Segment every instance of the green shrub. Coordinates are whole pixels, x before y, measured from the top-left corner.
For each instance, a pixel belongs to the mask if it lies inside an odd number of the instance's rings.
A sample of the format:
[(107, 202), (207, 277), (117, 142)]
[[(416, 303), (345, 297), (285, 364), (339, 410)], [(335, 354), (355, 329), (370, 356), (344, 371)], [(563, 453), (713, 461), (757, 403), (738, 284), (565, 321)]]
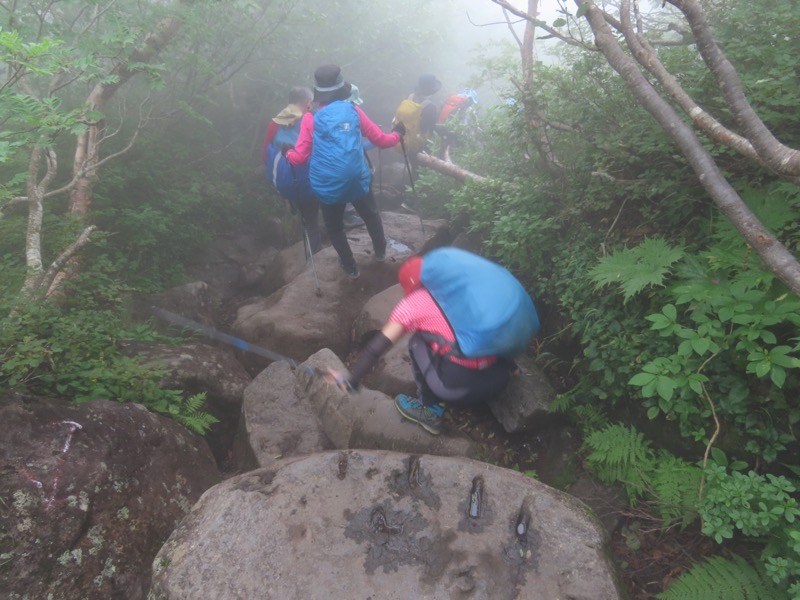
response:
[(203, 397), (183, 398), (181, 391), (161, 389), (160, 382), (167, 372), (120, 353), (116, 342), (128, 339), (157, 339), (147, 328), (125, 329), (117, 311), (93, 308), (62, 309), (50, 304), (29, 304), (11, 313), (11, 305), (7, 302), (0, 305), (2, 312), (10, 315), (0, 320), (0, 390), (24, 392), (45, 397), (60, 398), (78, 403), (98, 399), (140, 403), (155, 412), (172, 417), (197, 433), (204, 433), (217, 420), (200, 410)]

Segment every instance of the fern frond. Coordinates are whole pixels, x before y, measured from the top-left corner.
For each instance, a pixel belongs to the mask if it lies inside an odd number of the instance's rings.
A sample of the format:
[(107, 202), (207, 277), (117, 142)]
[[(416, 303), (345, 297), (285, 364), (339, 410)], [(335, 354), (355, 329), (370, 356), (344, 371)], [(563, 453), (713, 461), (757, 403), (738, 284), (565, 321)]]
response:
[(594, 404), (586, 404), (575, 407), (572, 411), (580, 425), (582, 431), (586, 434), (603, 429), (609, 425), (608, 417), (603, 410)]
[(654, 464), (654, 469), (649, 475), (649, 489), (658, 501), (658, 511), (661, 518), (668, 524), (679, 520), (683, 529), (698, 517), (699, 512), (699, 489), (702, 473), (701, 469), (665, 452), (659, 454)]
[(643, 474), (651, 469), (651, 462), (654, 455), (649, 443), (635, 428), (613, 423), (602, 430), (594, 432), (586, 440), (586, 444), (593, 450), (587, 459), (589, 465), (601, 481), (607, 483), (620, 482), (624, 484), (629, 501), (633, 504), (644, 491), (645, 481)]
[(203, 405), (207, 397), (207, 392), (200, 392), (189, 397), (184, 400), (184, 409), (188, 414), (192, 414), (198, 412)]
[(219, 422), (217, 418), (210, 414), (200, 410), (204, 405), (207, 396), (206, 392), (201, 392), (193, 395), (181, 401), (177, 413), (173, 415), (175, 419), (191, 431), (200, 435), (205, 435), (209, 430), (212, 425)]
[(648, 287), (662, 285), (664, 278), (673, 264), (683, 257), (685, 251), (680, 247), (672, 248), (661, 238), (647, 238), (637, 247), (624, 249), (602, 258), (589, 272), (589, 276), (598, 288), (611, 284), (618, 284), (622, 290), (625, 303), (637, 293)]
[(549, 408), (550, 412), (566, 413), (571, 407), (576, 398), (574, 395), (568, 394), (558, 394), (554, 400), (550, 404)]
[(771, 581), (761, 575), (741, 557), (734, 555), (731, 560), (719, 556), (713, 557), (704, 562), (696, 564), (690, 571), (684, 574), (671, 586), (656, 597), (662, 600), (779, 600), (786, 597), (785, 592), (781, 593)]

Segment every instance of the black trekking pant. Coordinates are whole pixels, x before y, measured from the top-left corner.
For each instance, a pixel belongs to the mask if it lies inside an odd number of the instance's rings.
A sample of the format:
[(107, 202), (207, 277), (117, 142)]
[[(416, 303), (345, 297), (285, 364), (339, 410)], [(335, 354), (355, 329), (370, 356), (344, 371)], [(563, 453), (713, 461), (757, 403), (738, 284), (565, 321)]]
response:
[[(335, 204), (328, 204), (320, 203), (323, 219), (331, 244), (338, 254), (342, 264), (349, 267), (356, 264), (344, 230), (343, 216), (347, 203)], [(357, 213), (364, 221), (376, 254), (385, 254), (386, 241), (381, 217), (371, 188), (367, 195), (360, 199), (351, 202)]]
[(510, 380), (511, 373), (510, 364), (502, 358), (492, 365), (483, 369), (474, 369), (453, 362), (447, 358), (435, 353), (419, 332), (415, 332), (411, 337), (408, 345), (414, 376), (418, 391), (418, 397), (423, 404), (428, 406), (443, 403), (455, 408), (474, 406), (487, 402), (504, 391)]

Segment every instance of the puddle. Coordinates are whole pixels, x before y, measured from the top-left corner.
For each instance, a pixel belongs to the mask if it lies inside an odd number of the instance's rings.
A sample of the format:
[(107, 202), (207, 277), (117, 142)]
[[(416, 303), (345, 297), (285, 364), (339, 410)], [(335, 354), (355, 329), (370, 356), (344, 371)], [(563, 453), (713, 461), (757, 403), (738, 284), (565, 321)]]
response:
[(390, 239), (392, 238), (387, 238), (387, 247), (399, 254), (409, 254), (413, 253), (412, 249), (406, 245), (396, 240)]

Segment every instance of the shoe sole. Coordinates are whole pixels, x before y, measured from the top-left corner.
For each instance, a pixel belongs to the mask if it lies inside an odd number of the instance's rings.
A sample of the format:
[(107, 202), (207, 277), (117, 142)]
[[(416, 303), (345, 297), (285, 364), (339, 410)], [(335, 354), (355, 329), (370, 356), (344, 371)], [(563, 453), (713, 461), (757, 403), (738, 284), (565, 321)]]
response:
[(433, 428), (422, 421), (418, 420), (402, 411), (402, 409), (396, 404), (394, 405), (402, 417), (421, 426), (425, 430), (434, 435), (439, 435), (441, 432), (441, 428), (437, 429), (433, 429)]

